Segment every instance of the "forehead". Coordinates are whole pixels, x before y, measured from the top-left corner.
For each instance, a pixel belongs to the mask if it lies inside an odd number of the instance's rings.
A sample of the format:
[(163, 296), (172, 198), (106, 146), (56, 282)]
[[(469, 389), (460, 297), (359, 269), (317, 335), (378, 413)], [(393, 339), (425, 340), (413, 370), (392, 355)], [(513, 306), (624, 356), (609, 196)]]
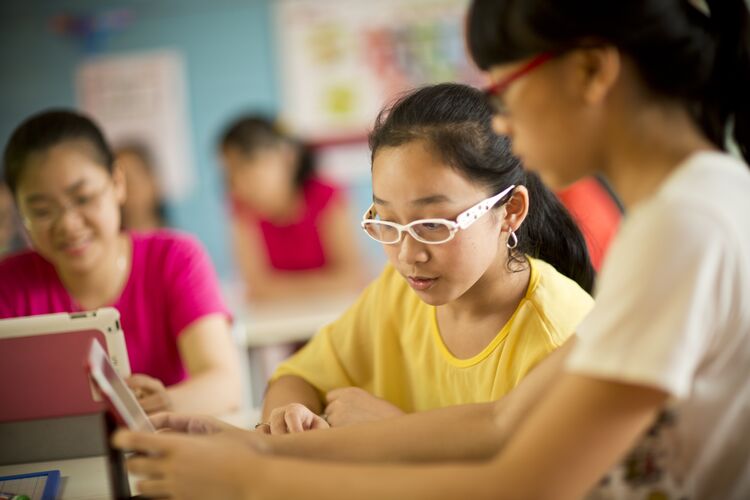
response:
[(424, 141), (414, 141), (395, 147), (383, 147), (378, 150), (373, 160), (372, 173), (373, 194), (378, 198), (393, 203), (405, 203), (428, 196), (447, 195), (451, 200), (462, 201), (467, 197), (474, 197), (479, 193), (484, 193), (486, 189), (472, 182), (456, 169), (448, 164), (426, 145)]
[(64, 190), (67, 186), (81, 181), (94, 183), (110, 176), (106, 168), (97, 161), (90, 145), (80, 142), (64, 142), (51, 147), (42, 152), (34, 153), (28, 157), (18, 182), (18, 193), (20, 197), (26, 194)]

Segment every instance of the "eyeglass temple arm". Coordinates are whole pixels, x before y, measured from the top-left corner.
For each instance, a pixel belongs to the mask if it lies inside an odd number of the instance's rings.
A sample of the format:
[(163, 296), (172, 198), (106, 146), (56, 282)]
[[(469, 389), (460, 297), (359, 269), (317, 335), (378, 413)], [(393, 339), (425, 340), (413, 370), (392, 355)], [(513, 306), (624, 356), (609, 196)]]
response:
[(468, 209), (457, 218), (456, 222), (461, 229), (465, 229), (471, 225), (473, 221), (477, 219), (492, 208), (495, 204), (509, 193), (517, 186), (511, 185), (503, 191), (492, 197), (481, 201), (475, 205)]

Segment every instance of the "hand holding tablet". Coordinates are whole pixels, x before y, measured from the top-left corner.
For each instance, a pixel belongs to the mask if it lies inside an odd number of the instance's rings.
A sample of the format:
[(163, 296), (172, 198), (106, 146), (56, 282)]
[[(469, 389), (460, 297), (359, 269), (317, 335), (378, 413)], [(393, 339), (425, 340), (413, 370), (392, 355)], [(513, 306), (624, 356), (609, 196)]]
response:
[(124, 381), (115, 370), (102, 346), (95, 339), (91, 344), (88, 362), (89, 371), (94, 381), (109, 404), (118, 420), (129, 428), (138, 431), (155, 432), (155, 428)]

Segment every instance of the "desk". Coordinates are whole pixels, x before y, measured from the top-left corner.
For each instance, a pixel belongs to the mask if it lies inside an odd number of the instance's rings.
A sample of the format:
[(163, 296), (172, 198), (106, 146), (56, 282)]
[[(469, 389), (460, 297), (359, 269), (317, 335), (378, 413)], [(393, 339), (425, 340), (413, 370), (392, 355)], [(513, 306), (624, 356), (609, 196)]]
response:
[[(49, 470), (60, 470), (62, 479), (60, 499), (65, 500), (98, 500), (109, 499), (109, 488), (106, 456), (96, 456), (83, 458), (48, 462), (38, 462), (31, 464), (17, 464), (0, 466), (0, 476), (10, 475)], [(221, 420), (236, 426), (244, 428), (252, 428), (260, 419), (260, 410), (253, 408), (221, 416)], [(136, 478), (129, 477), (131, 493), (135, 495), (138, 491), (135, 486)]]
[(50, 462), (38, 462), (31, 464), (17, 464), (0, 466), (0, 475), (4, 476), (49, 470), (60, 470), (62, 482), (60, 492), (62, 500), (97, 500), (109, 498), (109, 489), (107, 465), (106, 457), (102, 456), (91, 457)]
[(247, 364), (244, 369), (247, 375), (246, 390), (251, 406), (260, 406), (267, 381), (280, 362), (293, 353), (293, 344), (307, 341), (321, 327), (337, 319), (357, 298), (358, 294), (349, 294), (313, 297), (290, 300), (248, 304), (242, 301), (243, 294), (225, 285), (224, 292), (229, 304), (235, 315), (234, 336), (239, 346), (246, 349), (245, 359)]
[(250, 348), (306, 341), (321, 327), (337, 319), (357, 298), (358, 294), (346, 294), (342, 295), (311, 297), (303, 299), (252, 304), (234, 304), (235, 317), (239, 331), (239, 342)]

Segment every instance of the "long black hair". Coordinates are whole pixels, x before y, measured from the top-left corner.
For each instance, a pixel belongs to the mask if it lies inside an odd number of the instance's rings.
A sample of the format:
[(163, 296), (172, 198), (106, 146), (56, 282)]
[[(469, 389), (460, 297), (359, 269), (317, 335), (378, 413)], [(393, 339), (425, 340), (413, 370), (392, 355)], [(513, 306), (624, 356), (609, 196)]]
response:
[(464, 85), (446, 83), (416, 89), (405, 95), (380, 113), (369, 137), (372, 159), (381, 147), (394, 147), (418, 140), (426, 141), (430, 148), (449, 165), (470, 181), (486, 187), (489, 193), (496, 193), (510, 185), (525, 185), (529, 192), (530, 204), (528, 216), (517, 232), (518, 246), (509, 252), (510, 261), (524, 262), (523, 256), (528, 255), (545, 261), (576, 282), (589, 293), (593, 289), (594, 272), (583, 236), (567, 211), (557, 198), (541, 181), (536, 174), (524, 170), (519, 159), (512, 155), (508, 138), (493, 133), (492, 124), (492, 109), (481, 91)]
[(613, 45), (633, 60), (645, 84), (658, 95), (682, 100), (708, 139), (720, 148), (725, 149), (728, 125), (733, 124), (733, 135), (745, 160), (750, 158), (750, 18), (745, 0), (705, 0), (708, 11), (701, 10), (694, 1), (680, 0), (473, 0), (468, 19), (468, 45), (473, 58), (482, 69), (517, 60), (543, 52), (559, 52), (594, 41)]
[(20, 124), (13, 132), (5, 148), (3, 158), (3, 174), (5, 182), (15, 196), (21, 175), (28, 163), (28, 158), (33, 154), (42, 153), (60, 143), (75, 141), (84, 142), (90, 146), (89, 152), (96, 163), (106, 169), (109, 174), (113, 173), (114, 156), (99, 127), (88, 117), (75, 111), (64, 109), (52, 109), (33, 115)]
[(222, 133), (219, 143), (220, 149), (235, 148), (244, 156), (249, 157), (260, 150), (273, 148), (285, 143), (291, 144), (297, 149), (297, 168), (295, 178), (295, 185), (300, 188), (314, 173), (315, 167), (313, 150), (308, 145), (292, 137), (283, 131), (279, 125), (263, 115), (252, 114), (242, 116), (231, 122)]

